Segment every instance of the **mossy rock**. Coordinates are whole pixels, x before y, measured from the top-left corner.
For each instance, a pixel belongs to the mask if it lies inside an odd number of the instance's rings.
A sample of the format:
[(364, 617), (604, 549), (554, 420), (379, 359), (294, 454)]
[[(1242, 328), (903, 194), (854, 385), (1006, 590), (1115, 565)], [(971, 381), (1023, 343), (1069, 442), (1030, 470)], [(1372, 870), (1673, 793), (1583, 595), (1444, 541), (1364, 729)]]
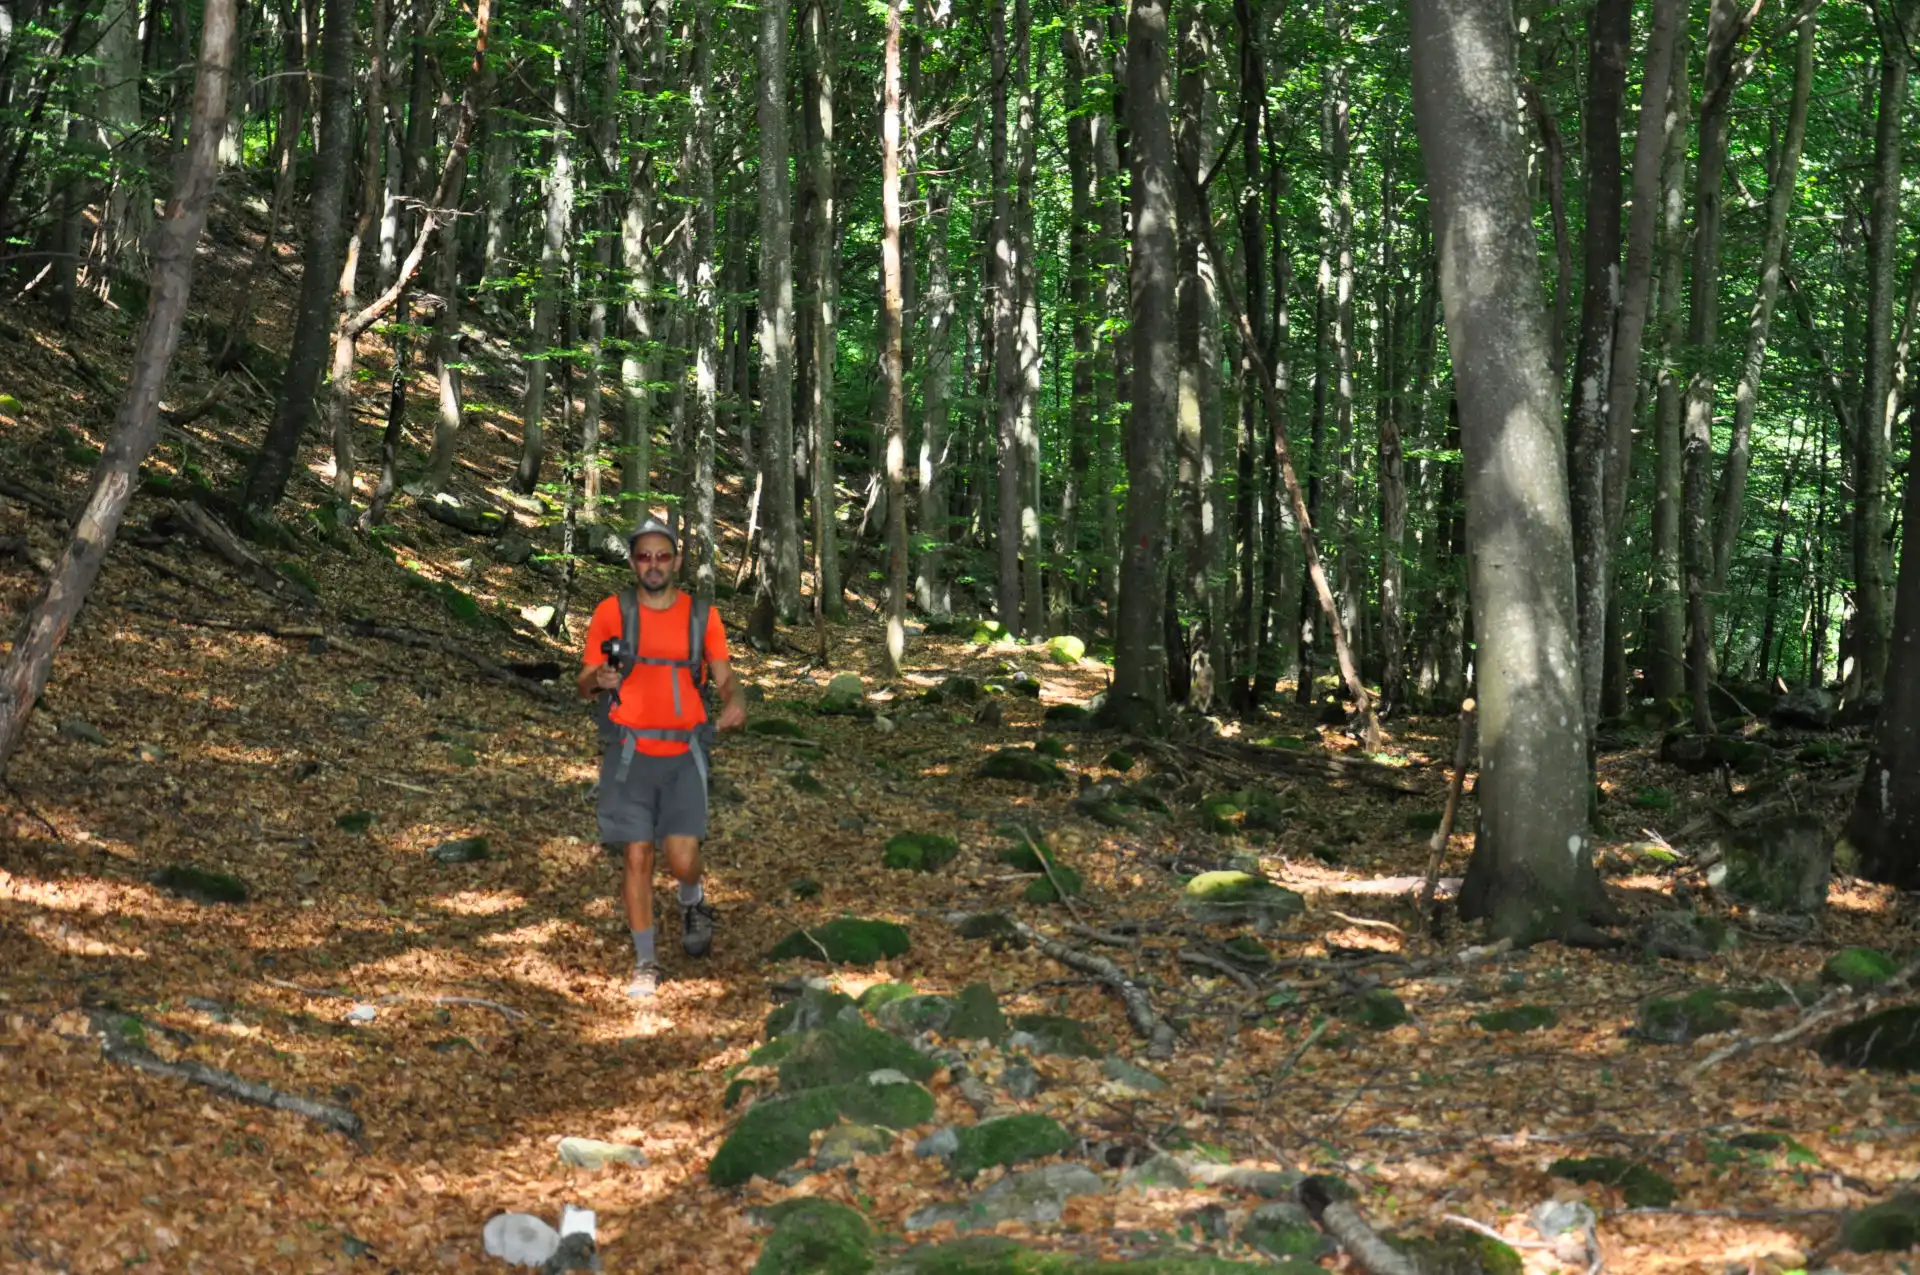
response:
[(1636, 791), (1631, 801), (1634, 806), (1641, 809), (1661, 811), (1672, 811), (1678, 804), (1675, 794), (1665, 787), (1645, 787)]
[(981, 763), (976, 772), (980, 777), (1043, 786), (1061, 785), (1067, 782), (1067, 775), (1048, 758), (1028, 750), (1004, 749), (990, 755)]
[(864, 683), (858, 675), (850, 673), (841, 673), (831, 679), (817, 710), (821, 715), (866, 717), (873, 715), (872, 706), (867, 703)]
[(885, 843), (882, 859), (884, 866), (892, 869), (925, 872), (937, 871), (958, 856), (959, 846), (954, 839), (933, 834), (908, 831), (895, 834)]
[(1421, 1275), (1524, 1275), (1524, 1263), (1516, 1250), (1499, 1239), (1466, 1230), (1448, 1230), (1436, 1236), (1411, 1236), (1391, 1235), (1384, 1237), (1389, 1245), (1411, 1259)]
[(981, 1040), (998, 1044), (1008, 1036), (1009, 1027), (992, 987), (983, 981), (966, 985), (954, 1000), (952, 1014), (942, 1031), (943, 1035), (952, 1040)]
[(205, 904), (243, 904), (249, 896), (246, 887), (239, 878), (231, 874), (183, 864), (174, 864), (162, 868), (149, 878), (151, 883), (174, 895)]
[(1032, 1114), (1021, 1114), (990, 1120), (956, 1130), (960, 1146), (949, 1162), (955, 1177), (968, 1181), (985, 1168), (1011, 1165), (1065, 1152), (1073, 1145), (1073, 1139), (1061, 1125), (1050, 1117)]
[(1745, 776), (1765, 771), (1774, 758), (1773, 750), (1765, 744), (1729, 735), (1669, 734), (1662, 743), (1661, 760), (1692, 774), (1706, 774), (1725, 767)]
[(366, 832), (375, 821), (374, 813), (365, 810), (345, 812), (336, 817), (336, 826), (345, 832), (356, 835)]
[(1015, 927), (1011, 918), (1003, 912), (992, 911), (967, 915), (956, 924), (956, 931), (962, 939), (976, 941), (988, 941), (997, 951), (1001, 946), (1019, 948), (1026, 946), (1026, 940)]
[(930, 1091), (894, 1069), (880, 1069), (860, 1080), (836, 1087), (842, 1115), (859, 1123), (895, 1130), (903, 1130), (931, 1122), (935, 1113), (935, 1101)]
[(1032, 1251), (1007, 1238), (996, 1236), (970, 1236), (939, 1245), (915, 1246), (883, 1258), (876, 1269), (877, 1275), (1064, 1275), (1085, 1270), (1067, 1256)]
[(1108, 752), (1103, 759), (1103, 765), (1108, 768), (1123, 773), (1132, 771), (1137, 764), (1137, 760), (1132, 753), (1123, 749), (1115, 749)]
[(708, 1165), (708, 1182), (723, 1189), (742, 1185), (755, 1176), (770, 1178), (809, 1155), (812, 1134), (837, 1122), (840, 1116), (838, 1095), (829, 1089), (759, 1100), (746, 1111)]
[(1559, 1021), (1557, 1013), (1549, 1007), (1536, 1005), (1522, 1005), (1502, 1010), (1490, 1011), (1473, 1017), (1472, 1021), (1486, 1031), (1500, 1033), (1522, 1033), (1554, 1027)]
[(278, 564), (278, 572), (310, 594), (318, 595), (319, 585), (316, 579), (304, 565), (296, 560), (289, 559)]
[(977, 622), (969, 639), (973, 645), (990, 645), (1001, 640), (1007, 636), (1006, 627), (997, 620), (982, 620)]
[(796, 791), (809, 796), (824, 796), (827, 791), (826, 786), (815, 776), (803, 769), (792, 773), (786, 776), (788, 784)]
[(1332, 1253), (1336, 1246), (1314, 1223), (1305, 1207), (1290, 1201), (1278, 1201), (1263, 1205), (1254, 1210), (1242, 1226), (1238, 1236), (1240, 1242), (1278, 1259), (1295, 1258), (1313, 1262)]
[(1029, 903), (1044, 905), (1059, 902), (1061, 890), (1069, 896), (1078, 896), (1083, 892), (1084, 884), (1081, 876), (1076, 870), (1061, 864), (1053, 863), (1051, 876), (1043, 876), (1028, 883), (1022, 893), (1023, 900)]
[(1046, 1014), (1016, 1015), (1011, 1021), (1014, 1031), (1030, 1038), (1025, 1047), (1035, 1054), (1085, 1058), (1100, 1058), (1104, 1051), (1097, 1045), (1081, 1022), (1065, 1016)]
[(777, 1066), (782, 1092), (790, 1094), (809, 1089), (848, 1084), (879, 1070), (894, 1070), (914, 1080), (930, 1080), (936, 1064), (898, 1038), (858, 1020), (835, 1019), (805, 1035)]
[(817, 879), (810, 877), (799, 877), (789, 883), (788, 889), (794, 897), (805, 900), (818, 897), (822, 892), (823, 886)]
[(860, 1009), (873, 1012), (893, 1001), (910, 997), (917, 993), (911, 984), (896, 982), (874, 984), (861, 993), (856, 1002)]
[(1411, 832), (1430, 835), (1438, 830), (1444, 817), (1441, 811), (1419, 811), (1408, 814), (1404, 821), (1406, 828)]
[(472, 836), (444, 841), (431, 848), (428, 853), (430, 857), (441, 863), (454, 864), (480, 862), (490, 858), (490, 840), (484, 836)]
[(1720, 843), (1727, 871), (1722, 887), (1735, 900), (1772, 911), (1810, 915), (1825, 907), (1833, 848), (1822, 819), (1813, 813), (1783, 817), (1739, 832)]
[(1909, 1073), (1920, 1070), (1920, 1005), (1904, 1005), (1882, 1011), (1832, 1030), (1822, 1040), (1818, 1049), (1822, 1059), (1828, 1063), (1846, 1067)]
[(861, 1275), (874, 1269), (874, 1235), (868, 1222), (856, 1209), (821, 1197), (805, 1197), (777, 1203), (765, 1212), (774, 1228), (752, 1270), (752, 1275)]
[(1664, 1208), (1672, 1205), (1678, 1194), (1672, 1182), (1651, 1168), (1622, 1158), (1621, 1157), (1564, 1158), (1554, 1161), (1549, 1170), (1550, 1175), (1582, 1184), (1594, 1184), (1621, 1188), (1629, 1208)]
[(1735, 1135), (1727, 1140), (1727, 1145), (1738, 1150), (1769, 1155), (1779, 1153), (1784, 1155), (1789, 1165), (1808, 1166), (1818, 1166), (1821, 1162), (1818, 1156), (1794, 1138), (1784, 1134), (1768, 1131), (1752, 1131)]
[(1071, 635), (1060, 635), (1052, 638), (1048, 644), (1048, 652), (1050, 660), (1057, 665), (1070, 666), (1078, 664), (1086, 655), (1086, 644), (1082, 639)]
[(1725, 1004), (1721, 993), (1714, 989), (1702, 988), (1689, 993), (1685, 997), (1655, 999), (1645, 1004), (1639, 1014), (1638, 1033), (1646, 1039), (1669, 1044), (1687, 1044), (1703, 1036), (1731, 1029), (1738, 1023), (1738, 1014)]
[(805, 1032), (788, 1032), (771, 1039), (756, 1048), (749, 1056), (744, 1065), (758, 1067), (775, 1067), (798, 1047), (805, 1038)]
[(1236, 963), (1255, 969), (1265, 968), (1273, 964), (1274, 958), (1270, 950), (1258, 940), (1248, 935), (1240, 935), (1226, 941), (1223, 946), (1229, 958)]
[(832, 963), (868, 966), (880, 960), (903, 955), (910, 949), (910, 938), (904, 927), (885, 921), (844, 917), (790, 933), (769, 951), (768, 959), (825, 959)]
[(1864, 947), (1849, 947), (1837, 952), (1826, 961), (1820, 973), (1823, 981), (1845, 985), (1855, 990), (1863, 990), (1876, 987), (1886, 982), (1898, 972), (1900, 967), (1892, 958), (1875, 949)]
[(1843, 1247), (1852, 1253), (1905, 1252), (1920, 1243), (1920, 1194), (1901, 1193), (1884, 1202), (1854, 1212), (1843, 1221), (1840, 1239)]
[(793, 1033), (810, 1031), (834, 1021), (850, 1012), (856, 1021), (859, 1016), (855, 1001), (845, 994), (829, 989), (806, 987), (798, 998), (774, 1009), (766, 1019), (765, 1033), (769, 1040)]
[(1256, 921), (1264, 925), (1283, 921), (1299, 915), (1305, 910), (1305, 900), (1298, 894), (1254, 874), (1238, 871), (1214, 871), (1201, 874), (1188, 882), (1183, 893), (1182, 907), (1197, 920), (1204, 922)]
[(748, 734), (765, 737), (788, 739), (808, 739), (807, 732), (797, 723), (787, 718), (767, 717), (751, 719), (747, 727)]
[(1384, 988), (1375, 988), (1345, 1003), (1340, 1010), (1340, 1017), (1359, 1026), (1376, 1031), (1389, 1030), (1410, 1021), (1410, 1016), (1404, 1004), (1396, 994)]
[(1043, 737), (1035, 742), (1033, 746), (1034, 752), (1054, 760), (1066, 760), (1071, 752), (1065, 742), (1053, 737)]
[(952, 997), (936, 994), (916, 994), (890, 1000), (875, 1009), (873, 1018), (885, 1030), (905, 1036), (915, 1036), (925, 1032), (943, 1032), (954, 1015), (956, 1005)]
[(1718, 916), (1677, 909), (1656, 912), (1641, 925), (1637, 935), (1643, 951), (1650, 958), (1669, 958), (1687, 960), (1705, 960), (1736, 945), (1736, 936), (1724, 919)]
[(1073, 704), (1056, 704), (1048, 707), (1043, 713), (1043, 721), (1049, 728), (1065, 731), (1075, 731), (1087, 729), (1092, 716), (1084, 706)]
[(1058, 864), (1054, 854), (1041, 838), (1025, 835), (1023, 831), (1016, 828), (1002, 830), (1016, 838), (1016, 844), (1002, 848), (996, 852), (996, 860), (1021, 872), (1043, 873), (1045, 869), (1042, 864), (1043, 855), (1048, 864)]

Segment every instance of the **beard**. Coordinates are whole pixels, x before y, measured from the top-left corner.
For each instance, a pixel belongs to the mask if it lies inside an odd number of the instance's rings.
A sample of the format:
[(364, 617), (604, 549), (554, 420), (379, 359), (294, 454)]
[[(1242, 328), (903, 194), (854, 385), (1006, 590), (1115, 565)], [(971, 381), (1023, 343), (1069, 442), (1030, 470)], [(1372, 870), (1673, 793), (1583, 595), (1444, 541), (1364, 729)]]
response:
[(648, 569), (637, 578), (641, 588), (650, 595), (658, 595), (672, 588), (672, 578), (670, 573)]

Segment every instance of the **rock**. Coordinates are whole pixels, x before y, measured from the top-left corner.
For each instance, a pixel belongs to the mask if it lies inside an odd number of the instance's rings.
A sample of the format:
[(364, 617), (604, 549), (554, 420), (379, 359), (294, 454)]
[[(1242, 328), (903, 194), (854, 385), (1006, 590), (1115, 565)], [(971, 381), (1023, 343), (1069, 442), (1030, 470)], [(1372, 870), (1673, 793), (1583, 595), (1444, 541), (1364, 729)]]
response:
[(878, 1127), (859, 1124), (840, 1124), (829, 1130), (824, 1136), (814, 1157), (813, 1166), (816, 1170), (827, 1171), (847, 1165), (859, 1157), (883, 1154), (892, 1148), (894, 1134)]
[(1039, 1093), (1041, 1086), (1041, 1076), (1029, 1063), (1016, 1062), (1007, 1066), (1002, 1075), (1002, 1084), (1009, 1096), (1018, 1101), (1030, 1101)]
[(1029, 882), (1022, 892), (1023, 901), (1039, 905), (1053, 904), (1060, 901), (1062, 890), (1068, 896), (1077, 898), (1084, 890), (1084, 881), (1076, 870), (1061, 864), (1053, 863), (1051, 873)]
[(1053, 760), (1064, 760), (1068, 758), (1070, 750), (1064, 741), (1054, 737), (1048, 736), (1035, 741), (1033, 745), (1033, 752)]
[(914, 995), (915, 991), (911, 984), (893, 982), (874, 984), (861, 993), (856, 1002), (859, 1008), (870, 1011), (875, 1011), (891, 1001)]
[(1133, 829), (1134, 823), (1127, 816), (1106, 785), (1095, 785), (1074, 798), (1071, 804), (1074, 811), (1105, 827), (1126, 830)]
[(167, 865), (150, 876), (151, 883), (174, 895), (205, 904), (238, 904), (246, 901), (248, 893), (244, 883), (234, 875), (183, 864)]
[(518, 534), (507, 533), (494, 540), (489, 546), (489, 550), (496, 560), (505, 565), (517, 566), (526, 564), (533, 557), (534, 547), (530, 540)]
[(348, 811), (336, 816), (336, 826), (343, 831), (353, 835), (361, 834), (367, 831), (375, 821), (374, 813), (367, 811)]
[(1042, 687), (1038, 680), (1024, 669), (1013, 667), (1007, 673), (1005, 680), (1006, 689), (1017, 695), (1036, 700), (1041, 696)]
[(1082, 706), (1073, 704), (1056, 704), (1048, 707), (1043, 713), (1043, 722), (1049, 728), (1058, 731), (1077, 731), (1086, 729), (1090, 723), (1091, 715), (1088, 709)]
[(884, 866), (892, 869), (931, 872), (939, 870), (958, 856), (959, 848), (955, 839), (934, 834), (908, 831), (895, 834), (884, 844), (882, 860)]
[(957, 1008), (952, 998), (936, 994), (918, 994), (894, 999), (876, 1007), (874, 1019), (883, 1029), (908, 1037), (918, 1036), (922, 1033), (943, 1033)]
[(1814, 687), (1803, 687), (1788, 692), (1776, 699), (1768, 714), (1770, 725), (1791, 729), (1826, 730), (1832, 726), (1840, 706), (1837, 697), (1822, 688)]
[(1122, 1188), (1133, 1188), (1145, 1191), (1157, 1188), (1185, 1190), (1192, 1182), (1187, 1166), (1179, 1157), (1165, 1153), (1158, 1153), (1124, 1171), (1121, 1181)]
[(1046, 1014), (1017, 1015), (1012, 1021), (1014, 1032), (1008, 1039), (1008, 1047), (1024, 1049), (1037, 1056), (1057, 1056), (1087, 1058), (1100, 1058), (1103, 1052), (1090, 1037), (1084, 1024), (1072, 1018)]
[(1203, 1239), (1214, 1242), (1224, 1241), (1231, 1233), (1231, 1223), (1225, 1207), (1217, 1203), (1211, 1203), (1182, 1214), (1179, 1218), (1184, 1228), (1190, 1228)]
[(803, 1197), (781, 1202), (764, 1211), (764, 1218), (775, 1227), (752, 1270), (752, 1275), (835, 1275), (871, 1271), (874, 1239), (870, 1225), (858, 1211), (834, 1201), (818, 1197)]
[(1102, 1064), (1103, 1075), (1122, 1087), (1137, 1093), (1155, 1093), (1165, 1091), (1168, 1087), (1167, 1082), (1152, 1072), (1116, 1055), (1107, 1057)]
[(838, 1094), (830, 1088), (756, 1101), (737, 1122), (708, 1165), (708, 1179), (713, 1185), (725, 1188), (739, 1186), (756, 1176), (770, 1179), (809, 1154), (812, 1132), (837, 1124), (840, 1114)]
[(961, 1231), (990, 1229), (1008, 1221), (1041, 1226), (1060, 1221), (1067, 1201), (1074, 1196), (1104, 1193), (1105, 1185), (1098, 1175), (1080, 1164), (1059, 1164), (1006, 1176), (969, 1200), (937, 1203), (915, 1211), (907, 1217), (904, 1230), (913, 1233), (951, 1222)]
[(766, 1019), (765, 1031), (769, 1040), (792, 1033), (806, 1032), (822, 1027), (835, 1020), (849, 1017), (854, 1023), (861, 1020), (853, 999), (837, 991), (809, 986), (795, 999), (776, 1008)]
[(799, 877), (789, 883), (788, 888), (794, 897), (805, 900), (817, 897), (821, 894), (823, 886), (817, 879), (810, 877)]
[(1048, 644), (1048, 654), (1053, 663), (1064, 666), (1076, 665), (1086, 656), (1086, 644), (1082, 639), (1071, 635), (1060, 635), (1052, 638)]
[(1508, 1009), (1491, 1011), (1474, 1016), (1472, 1020), (1485, 1031), (1495, 1033), (1524, 1033), (1556, 1026), (1559, 1020), (1556, 1012), (1549, 1007), (1536, 1005), (1520, 1005)]
[(1667, 736), (1662, 743), (1661, 760), (1689, 773), (1704, 774), (1726, 767), (1739, 774), (1756, 774), (1764, 771), (1774, 758), (1773, 750), (1764, 744), (1730, 735), (1696, 735), (1675, 733)]
[(805, 730), (797, 723), (788, 719), (775, 717), (756, 717), (747, 724), (747, 733), (756, 736), (799, 740), (808, 738)]
[(1646, 1166), (1617, 1157), (1565, 1158), (1554, 1161), (1549, 1168), (1550, 1175), (1578, 1183), (1620, 1187), (1626, 1203), (1629, 1208), (1651, 1207), (1660, 1208), (1670, 1207), (1679, 1193), (1668, 1179)]
[(985, 983), (973, 983), (964, 987), (953, 1003), (953, 1012), (940, 1033), (951, 1040), (978, 1040), (998, 1043), (1007, 1037), (1008, 1025), (991, 986)]
[(1004, 724), (1004, 712), (1000, 704), (996, 701), (989, 701), (981, 706), (974, 715), (973, 721), (977, 725), (992, 728), (1001, 728)]
[(136, 746), (136, 753), (140, 761), (150, 764), (156, 764), (165, 760), (168, 754), (164, 747), (156, 743), (142, 742)]
[(545, 631), (551, 626), (558, 610), (550, 604), (541, 604), (519, 608), (519, 614), (522, 619), (535, 628)]
[(1645, 1003), (1640, 1012), (1637, 1028), (1642, 1037), (1659, 1043), (1686, 1044), (1706, 1035), (1728, 1030), (1738, 1023), (1738, 1014), (1724, 1004), (1721, 995), (1714, 989), (1702, 988), (1679, 998), (1661, 998)]
[(1305, 910), (1305, 902), (1301, 895), (1253, 874), (1233, 871), (1214, 871), (1200, 874), (1188, 882), (1182, 897), (1182, 907), (1201, 923), (1246, 921), (1251, 920), (1264, 928), (1299, 915)]
[(489, 842), (486, 836), (474, 836), (442, 842), (429, 850), (429, 856), (437, 861), (450, 864), (469, 863), (486, 860), (489, 856)]
[(1723, 855), (1724, 879), (1719, 883), (1733, 899), (1771, 911), (1809, 915), (1819, 912), (1825, 905), (1833, 846), (1821, 817), (1814, 813), (1787, 816), (1737, 833), (1719, 844)]
[(1529, 1216), (1529, 1223), (1543, 1239), (1553, 1246), (1554, 1255), (1563, 1265), (1586, 1266), (1591, 1264), (1593, 1255), (1589, 1250), (1588, 1239), (1593, 1235), (1598, 1219), (1593, 1209), (1577, 1200), (1549, 1200), (1537, 1205)]
[(943, 1244), (914, 1246), (883, 1258), (875, 1270), (875, 1275), (1050, 1275), (1061, 1268), (1058, 1262), (1047, 1264), (1047, 1260), (1023, 1248), (1011, 1239), (995, 1236), (969, 1236)]
[(1007, 636), (1005, 627), (998, 620), (984, 619), (976, 623), (969, 640), (974, 645), (989, 645)]
[(956, 1177), (968, 1181), (985, 1168), (1011, 1165), (1064, 1152), (1072, 1146), (1074, 1140), (1054, 1119), (1043, 1115), (1021, 1114), (989, 1120), (956, 1131), (960, 1145), (950, 1159), (950, 1169)]
[(1841, 950), (1829, 958), (1822, 968), (1821, 975), (1823, 981), (1845, 985), (1855, 990), (1864, 990), (1879, 986), (1894, 976), (1900, 968), (1891, 958), (1875, 949), (1863, 947), (1850, 947)]
[(1650, 957), (1697, 961), (1706, 959), (1733, 946), (1734, 936), (1724, 919), (1682, 910), (1666, 910), (1654, 914), (1640, 927), (1639, 940), (1643, 951)]
[(1818, 1049), (1822, 1059), (1828, 1063), (1846, 1067), (1909, 1073), (1920, 1070), (1920, 1005), (1905, 1005), (1881, 1011), (1832, 1030), (1822, 1040)]
[(896, 723), (888, 717), (876, 715), (873, 719), (873, 724), (877, 732), (884, 735), (893, 733), (897, 728)]
[(1359, 1026), (1376, 1031), (1388, 1030), (1408, 1022), (1409, 1015), (1404, 1004), (1396, 994), (1384, 988), (1374, 988), (1347, 1002), (1341, 1009), (1341, 1017)]
[(1843, 1221), (1840, 1239), (1845, 1250), (1855, 1253), (1904, 1252), (1920, 1242), (1920, 1194), (1901, 1193), (1884, 1202), (1854, 1212)]
[(875, 1070), (893, 1070), (919, 1081), (931, 1079), (936, 1065), (900, 1039), (855, 1020), (837, 1019), (803, 1035), (778, 1064), (781, 1092), (790, 1094), (809, 1089), (845, 1084), (862, 1079)]
[(830, 962), (866, 966), (883, 959), (904, 955), (911, 948), (908, 933), (902, 926), (883, 921), (843, 917), (790, 933), (768, 952), (769, 959), (825, 959)]
[(840, 673), (831, 678), (818, 709), (820, 713), (830, 715), (868, 715), (871, 711), (866, 704), (864, 681), (855, 673)]
[(541, 1275), (566, 1275), (573, 1272), (601, 1272), (604, 1268), (598, 1256), (596, 1243), (591, 1234), (585, 1233), (562, 1234), (557, 1251), (540, 1267)]
[(514, 1265), (529, 1267), (541, 1266), (554, 1255), (560, 1244), (560, 1237), (557, 1231), (542, 1219), (529, 1214), (508, 1212), (497, 1215), (487, 1221), (482, 1232), (485, 1253)]
[(1522, 1275), (1525, 1267), (1517, 1251), (1503, 1241), (1480, 1233), (1451, 1228), (1436, 1235), (1392, 1235), (1385, 1237), (1390, 1246), (1412, 1259), (1415, 1267), (1423, 1275)]
[(101, 747), (107, 746), (108, 742), (104, 734), (91, 724), (78, 717), (67, 717), (60, 722), (57, 733), (59, 738), (89, 743)]
[(925, 1159), (931, 1158), (948, 1159), (959, 1150), (960, 1142), (956, 1131), (950, 1127), (944, 1127), (919, 1140), (914, 1147), (915, 1156)]
[(1024, 947), (1026, 942), (1015, 928), (1011, 919), (1005, 913), (996, 911), (965, 915), (955, 923), (956, 931), (964, 940), (989, 940), (996, 950), (1004, 946)]
[(1008, 824), (999, 830), (1002, 834), (1012, 837), (1015, 843), (998, 849), (995, 856), (998, 861), (1021, 872), (1044, 873), (1043, 857), (1049, 865), (1057, 863), (1054, 853), (1038, 834), (1031, 834), (1017, 824)]
[(965, 704), (977, 702), (983, 693), (979, 682), (969, 676), (949, 675), (940, 685), (927, 692), (925, 698), (928, 703), (942, 703)]
[(975, 772), (981, 777), (1042, 786), (1061, 785), (1066, 783), (1067, 777), (1050, 759), (1027, 750), (1003, 749), (988, 756)]
[(1331, 1254), (1335, 1247), (1331, 1240), (1317, 1227), (1305, 1207), (1290, 1201), (1276, 1201), (1257, 1207), (1242, 1225), (1238, 1237), (1240, 1242), (1276, 1258), (1299, 1258), (1311, 1261)]
[(1225, 1165), (1206, 1160), (1190, 1160), (1185, 1164), (1192, 1181), (1203, 1186), (1232, 1191), (1267, 1199), (1290, 1199), (1304, 1178), (1297, 1171), (1264, 1169), (1243, 1165)]
[(560, 1140), (557, 1153), (560, 1163), (569, 1166), (597, 1170), (613, 1164), (644, 1165), (649, 1161), (641, 1148), (627, 1144), (570, 1136)]

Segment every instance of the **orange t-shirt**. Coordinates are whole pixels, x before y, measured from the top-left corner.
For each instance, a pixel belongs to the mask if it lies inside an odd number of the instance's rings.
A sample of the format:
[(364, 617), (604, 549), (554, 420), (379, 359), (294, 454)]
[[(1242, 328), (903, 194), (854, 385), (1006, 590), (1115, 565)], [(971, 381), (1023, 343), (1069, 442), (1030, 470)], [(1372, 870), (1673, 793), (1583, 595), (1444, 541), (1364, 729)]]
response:
[[(688, 730), (708, 720), (706, 710), (691, 670), (636, 662), (621, 684), (619, 701), (611, 711), (614, 723), (640, 729)], [(692, 598), (682, 591), (668, 608), (652, 609), (642, 602), (638, 608), (639, 628), (636, 644), (638, 656), (662, 659), (686, 658)], [(614, 595), (598, 605), (589, 624), (583, 661), (590, 668), (607, 663), (601, 648), (604, 640), (621, 636), (622, 626), (619, 599)], [(716, 608), (710, 615), (704, 638), (705, 658), (709, 665), (729, 658), (720, 614)], [(676, 756), (688, 751), (688, 745), (678, 741), (640, 739), (633, 742), (637, 752), (652, 756)], [(674, 713), (673, 680), (680, 682), (680, 714)]]

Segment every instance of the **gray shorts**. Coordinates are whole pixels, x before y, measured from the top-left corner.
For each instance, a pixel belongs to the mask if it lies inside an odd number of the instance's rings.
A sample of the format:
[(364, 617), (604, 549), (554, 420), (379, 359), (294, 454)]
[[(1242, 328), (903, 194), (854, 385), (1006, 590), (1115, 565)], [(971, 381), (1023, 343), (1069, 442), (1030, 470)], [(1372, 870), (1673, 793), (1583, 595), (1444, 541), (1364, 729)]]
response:
[(600, 842), (611, 847), (636, 842), (655, 842), (667, 836), (705, 837), (707, 830), (707, 792), (692, 753), (663, 758), (636, 752), (631, 756), (624, 781), (616, 777), (624, 744), (617, 743), (603, 753), (596, 803)]

